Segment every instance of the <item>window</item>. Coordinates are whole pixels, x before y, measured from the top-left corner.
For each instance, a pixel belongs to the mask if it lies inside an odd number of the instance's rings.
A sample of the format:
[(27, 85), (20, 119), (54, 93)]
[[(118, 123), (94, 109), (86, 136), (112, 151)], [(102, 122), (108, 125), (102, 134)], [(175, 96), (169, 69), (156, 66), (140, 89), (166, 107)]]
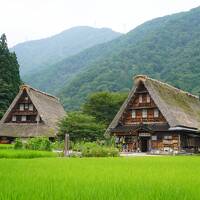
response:
[(150, 103), (150, 96), (148, 95), (146, 96), (147, 100), (146, 99), (147, 103)]
[(147, 109), (143, 109), (142, 112), (142, 118), (147, 118)]
[(28, 109), (28, 104), (27, 103), (24, 105), (25, 109)]
[(19, 107), (20, 105), (19, 109), (20, 111), (24, 111), (24, 104), (20, 104)]
[(12, 116), (12, 121), (15, 122), (16, 120), (17, 119), (15, 115)]
[(21, 115), (21, 120), (22, 122), (26, 121), (26, 116), (24, 114), (22, 117)]
[(26, 102), (28, 100), (28, 96), (26, 96), (25, 98)]
[(28, 120), (26, 121), (31, 121), (32, 116), (31, 115), (27, 115), (26, 119)]
[(139, 95), (139, 103), (142, 103), (142, 95)]
[(165, 134), (164, 139), (168, 140), (166, 139), (172, 139), (172, 135), (166, 135)]
[(33, 111), (33, 104), (29, 104), (29, 111)]
[(132, 118), (136, 118), (136, 111), (134, 110), (132, 110)]
[(154, 117), (159, 117), (159, 110), (158, 109), (154, 109)]
[(150, 138), (154, 141), (156, 141), (157, 140), (157, 136), (155, 135)]

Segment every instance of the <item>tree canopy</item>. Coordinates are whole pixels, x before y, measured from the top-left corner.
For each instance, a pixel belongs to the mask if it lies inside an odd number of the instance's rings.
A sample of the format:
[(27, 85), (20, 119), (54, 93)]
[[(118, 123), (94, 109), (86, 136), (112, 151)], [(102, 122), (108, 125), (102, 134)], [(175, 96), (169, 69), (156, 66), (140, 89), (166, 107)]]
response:
[(83, 103), (82, 110), (83, 112), (96, 118), (96, 120), (103, 123), (107, 125), (109, 125), (112, 120), (116, 114), (123, 103), (127, 96), (127, 93), (123, 93), (111, 92), (104, 91), (106, 92), (100, 92), (94, 93), (90, 95), (89, 96), (84, 104)]
[(82, 112), (71, 112), (67, 114), (65, 118), (60, 121), (59, 126), (59, 133), (60, 135), (69, 134), (70, 138), (70, 140), (75, 142), (80, 141), (94, 141), (98, 139), (103, 139), (106, 126), (104, 124), (100, 123), (97, 122), (95, 118), (89, 115), (81, 113)]
[(8, 48), (7, 43), (6, 35), (4, 33), (0, 38), (0, 119), (12, 101), (19, 90), (19, 87), (21, 83), (19, 72), (19, 65), (17, 61), (17, 57), (16, 57), (15, 53), (11, 53)]

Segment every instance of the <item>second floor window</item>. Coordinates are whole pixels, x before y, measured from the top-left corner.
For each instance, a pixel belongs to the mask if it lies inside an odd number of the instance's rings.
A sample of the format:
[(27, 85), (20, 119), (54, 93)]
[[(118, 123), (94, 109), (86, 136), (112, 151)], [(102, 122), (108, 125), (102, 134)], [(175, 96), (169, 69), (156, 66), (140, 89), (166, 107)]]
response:
[(19, 106), (19, 110), (22, 111), (24, 111), (24, 104), (20, 104)]
[(22, 122), (26, 121), (26, 116), (24, 114), (22, 117), (21, 115), (21, 120)]
[(147, 118), (147, 109), (143, 109), (142, 112), (142, 118)]
[(136, 111), (134, 110), (132, 110), (132, 118), (136, 118)]
[(15, 122), (16, 120), (16, 116), (14, 114), (12, 117), (12, 121)]
[(33, 111), (33, 104), (29, 104), (29, 111)]
[(28, 104), (26, 103), (24, 107), (26, 108), (24, 109), (28, 109)]
[(154, 109), (154, 117), (159, 117), (159, 110), (158, 109)]
[(142, 103), (143, 99), (142, 100), (142, 95), (139, 95), (139, 103)]
[(147, 94), (146, 99), (147, 103), (150, 103), (150, 96), (148, 95)]

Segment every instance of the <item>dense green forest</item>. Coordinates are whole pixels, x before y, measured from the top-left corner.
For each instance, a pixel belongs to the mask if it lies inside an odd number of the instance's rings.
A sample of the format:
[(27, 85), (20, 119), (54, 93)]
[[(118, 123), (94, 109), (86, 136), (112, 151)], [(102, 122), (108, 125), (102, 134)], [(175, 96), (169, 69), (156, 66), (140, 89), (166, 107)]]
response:
[(27, 76), (30, 72), (37, 71), (70, 56), (77, 54), (83, 50), (98, 44), (106, 42), (116, 38), (122, 34), (115, 32), (110, 29), (106, 28), (95, 28), (84, 26), (77, 27), (71, 28), (51, 37), (43, 39), (25, 42), (17, 45), (12, 48), (11, 51), (15, 51), (19, 61), (20, 66), (20, 70), (22, 77)]
[(18, 93), (19, 87), (21, 83), (19, 72), (19, 66), (15, 53), (10, 53), (8, 48), (7, 43), (6, 35), (4, 34), (3, 34), (0, 39), (0, 120), (3, 115), (14, 98), (17, 93)]
[(89, 93), (100, 91), (128, 91), (132, 86), (132, 76), (139, 74), (145, 74), (157, 79), (165, 81), (178, 87), (196, 94), (199, 92), (200, 78), (200, 25), (199, 21), (200, 17), (200, 7), (189, 11), (159, 18), (149, 21), (139, 26), (125, 35), (106, 43), (88, 49), (78, 54), (52, 66), (47, 70), (42, 71), (38, 74), (30, 75), (28, 82), (40, 88), (60, 96), (67, 110), (78, 109), (80, 105), (84, 102)]

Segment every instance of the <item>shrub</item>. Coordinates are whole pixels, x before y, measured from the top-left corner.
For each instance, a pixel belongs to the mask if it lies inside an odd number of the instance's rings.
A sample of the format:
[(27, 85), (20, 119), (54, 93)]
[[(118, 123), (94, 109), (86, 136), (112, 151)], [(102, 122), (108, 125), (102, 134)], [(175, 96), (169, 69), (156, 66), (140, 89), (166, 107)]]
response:
[(49, 139), (44, 137), (42, 139), (41, 137), (40, 149), (38, 150), (50, 151), (51, 149), (51, 143)]
[(64, 141), (55, 141), (55, 142), (51, 144), (51, 148), (55, 150), (63, 150), (64, 148)]
[(28, 139), (28, 140), (25, 146), (27, 148), (25, 149), (37, 150), (50, 151), (51, 149), (51, 143), (47, 137), (34, 137), (36, 138), (32, 138)]
[(89, 142), (85, 143), (81, 142), (83, 143), (78, 143), (74, 145), (73, 150), (78, 151), (80, 151), (83, 157), (115, 157), (119, 155), (119, 150), (116, 148), (112, 147), (108, 147), (101, 145), (98, 144), (94, 142)]
[(23, 148), (23, 144), (21, 139), (20, 138), (16, 138), (15, 141), (14, 145), (14, 149), (22, 149)]
[(69, 156), (75, 158), (82, 157), (81, 153), (79, 152), (72, 152), (72, 154), (71, 152)]
[(72, 149), (73, 151), (77, 151), (82, 152), (84, 148), (85, 149), (89, 149), (98, 145), (94, 142), (85, 142), (81, 141), (83, 142), (78, 142), (73, 144)]

